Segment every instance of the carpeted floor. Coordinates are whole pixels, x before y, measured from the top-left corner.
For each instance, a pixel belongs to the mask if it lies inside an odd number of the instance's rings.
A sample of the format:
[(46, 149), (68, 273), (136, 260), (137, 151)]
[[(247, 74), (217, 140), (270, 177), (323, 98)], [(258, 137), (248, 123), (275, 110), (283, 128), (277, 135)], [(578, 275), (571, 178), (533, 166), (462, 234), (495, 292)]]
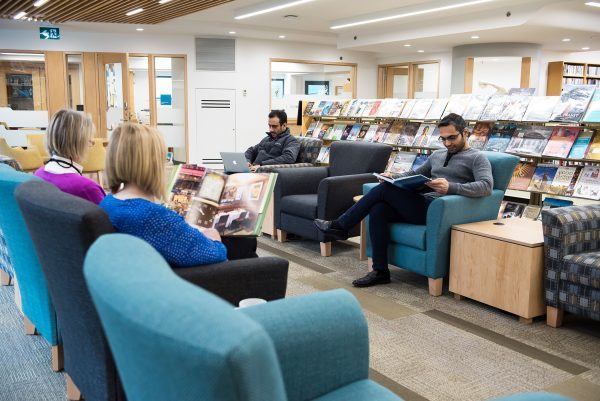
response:
[[(352, 289), (350, 282), (366, 273), (366, 262), (358, 261), (358, 248), (347, 243), (334, 243), (332, 258), (320, 257), (318, 243), (292, 239), (283, 245), (263, 236), (259, 240), (259, 255), (278, 255), (290, 260), (288, 297), (337, 288), (346, 288), (358, 298), (368, 319), (371, 350), (371, 377), (409, 401), (483, 400), (516, 392), (545, 390), (561, 393), (580, 401), (600, 400), (600, 323), (566, 315), (563, 328), (555, 329), (546, 326), (544, 318), (537, 318), (532, 325), (521, 324), (515, 316), (470, 300), (455, 300), (445, 288), (443, 297), (429, 297), (426, 278), (398, 269), (392, 269), (392, 284), (364, 289)], [(0, 330), (2, 341), (0, 356), (0, 400), (61, 401), (65, 399), (64, 375), (50, 370), (50, 347), (40, 336), (24, 336), (21, 320), (14, 304), (14, 287), (0, 287)]]

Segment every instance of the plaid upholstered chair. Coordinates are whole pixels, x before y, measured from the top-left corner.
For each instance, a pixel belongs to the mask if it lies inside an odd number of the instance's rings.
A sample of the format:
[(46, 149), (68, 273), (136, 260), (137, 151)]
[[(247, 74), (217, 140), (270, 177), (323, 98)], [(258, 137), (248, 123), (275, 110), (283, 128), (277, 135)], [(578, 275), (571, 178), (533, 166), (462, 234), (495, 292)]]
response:
[(596, 320), (600, 320), (600, 205), (575, 206), (559, 208), (542, 211), (542, 219), (544, 236), (545, 260), (544, 282), (547, 307), (547, 324), (553, 327), (561, 326), (564, 311), (572, 313)]
[(300, 143), (300, 147), (296, 162), (297, 163), (290, 164), (268, 165), (259, 167), (258, 172), (272, 172), (276, 169), (281, 168), (287, 168), (310, 167), (314, 166), (322, 144), (322, 140), (317, 138), (309, 137), (300, 137), (298, 139)]

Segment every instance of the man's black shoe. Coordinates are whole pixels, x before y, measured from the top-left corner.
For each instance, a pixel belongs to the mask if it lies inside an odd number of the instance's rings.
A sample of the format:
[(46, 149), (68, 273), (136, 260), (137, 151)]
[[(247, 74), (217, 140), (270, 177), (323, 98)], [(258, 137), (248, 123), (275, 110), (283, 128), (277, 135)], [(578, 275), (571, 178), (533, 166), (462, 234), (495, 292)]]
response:
[(386, 284), (391, 282), (390, 278), (390, 274), (389, 270), (373, 270), (363, 277), (359, 279), (353, 281), (352, 284), (355, 287), (368, 287), (381, 284)]
[(348, 231), (341, 229), (332, 228), (332, 221), (328, 221), (320, 219), (315, 219), (314, 224), (320, 231), (327, 235), (336, 239), (344, 240), (348, 238)]

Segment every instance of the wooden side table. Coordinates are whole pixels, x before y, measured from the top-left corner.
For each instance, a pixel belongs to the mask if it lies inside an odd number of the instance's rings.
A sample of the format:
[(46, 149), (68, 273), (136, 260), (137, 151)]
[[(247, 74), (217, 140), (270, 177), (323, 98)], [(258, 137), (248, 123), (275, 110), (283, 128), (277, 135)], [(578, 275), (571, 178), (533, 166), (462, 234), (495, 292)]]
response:
[(544, 298), (543, 279), (543, 235), (541, 221), (515, 218), (501, 220), (502, 225), (497, 225), (495, 220), (452, 226), (449, 285), (450, 291), (454, 293), (456, 298), (467, 297), (518, 315), (521, 322), (531, 323), (533, 317), (544, 315), (546, 310)]
[[(360, 231), (359, 254), (359, 260), (365, 260), (367, 259), (366, 252), (366, 226), (364, 218), (360, 223)], [(358, 195), (353, 197), (353, 200), (355, 203), (359, 201), (363, 196), (364, 195)]]

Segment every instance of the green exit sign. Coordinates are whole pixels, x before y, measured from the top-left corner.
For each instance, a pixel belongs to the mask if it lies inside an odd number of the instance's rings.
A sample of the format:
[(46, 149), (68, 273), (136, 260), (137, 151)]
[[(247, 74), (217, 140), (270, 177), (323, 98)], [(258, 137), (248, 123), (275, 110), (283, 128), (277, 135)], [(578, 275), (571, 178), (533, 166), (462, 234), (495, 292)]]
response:
[(59, 40), (60, 38), (60, 32), (59, 28), (49, 27), (40, 27), (39, 30), (40, 39), (45, 40)]

